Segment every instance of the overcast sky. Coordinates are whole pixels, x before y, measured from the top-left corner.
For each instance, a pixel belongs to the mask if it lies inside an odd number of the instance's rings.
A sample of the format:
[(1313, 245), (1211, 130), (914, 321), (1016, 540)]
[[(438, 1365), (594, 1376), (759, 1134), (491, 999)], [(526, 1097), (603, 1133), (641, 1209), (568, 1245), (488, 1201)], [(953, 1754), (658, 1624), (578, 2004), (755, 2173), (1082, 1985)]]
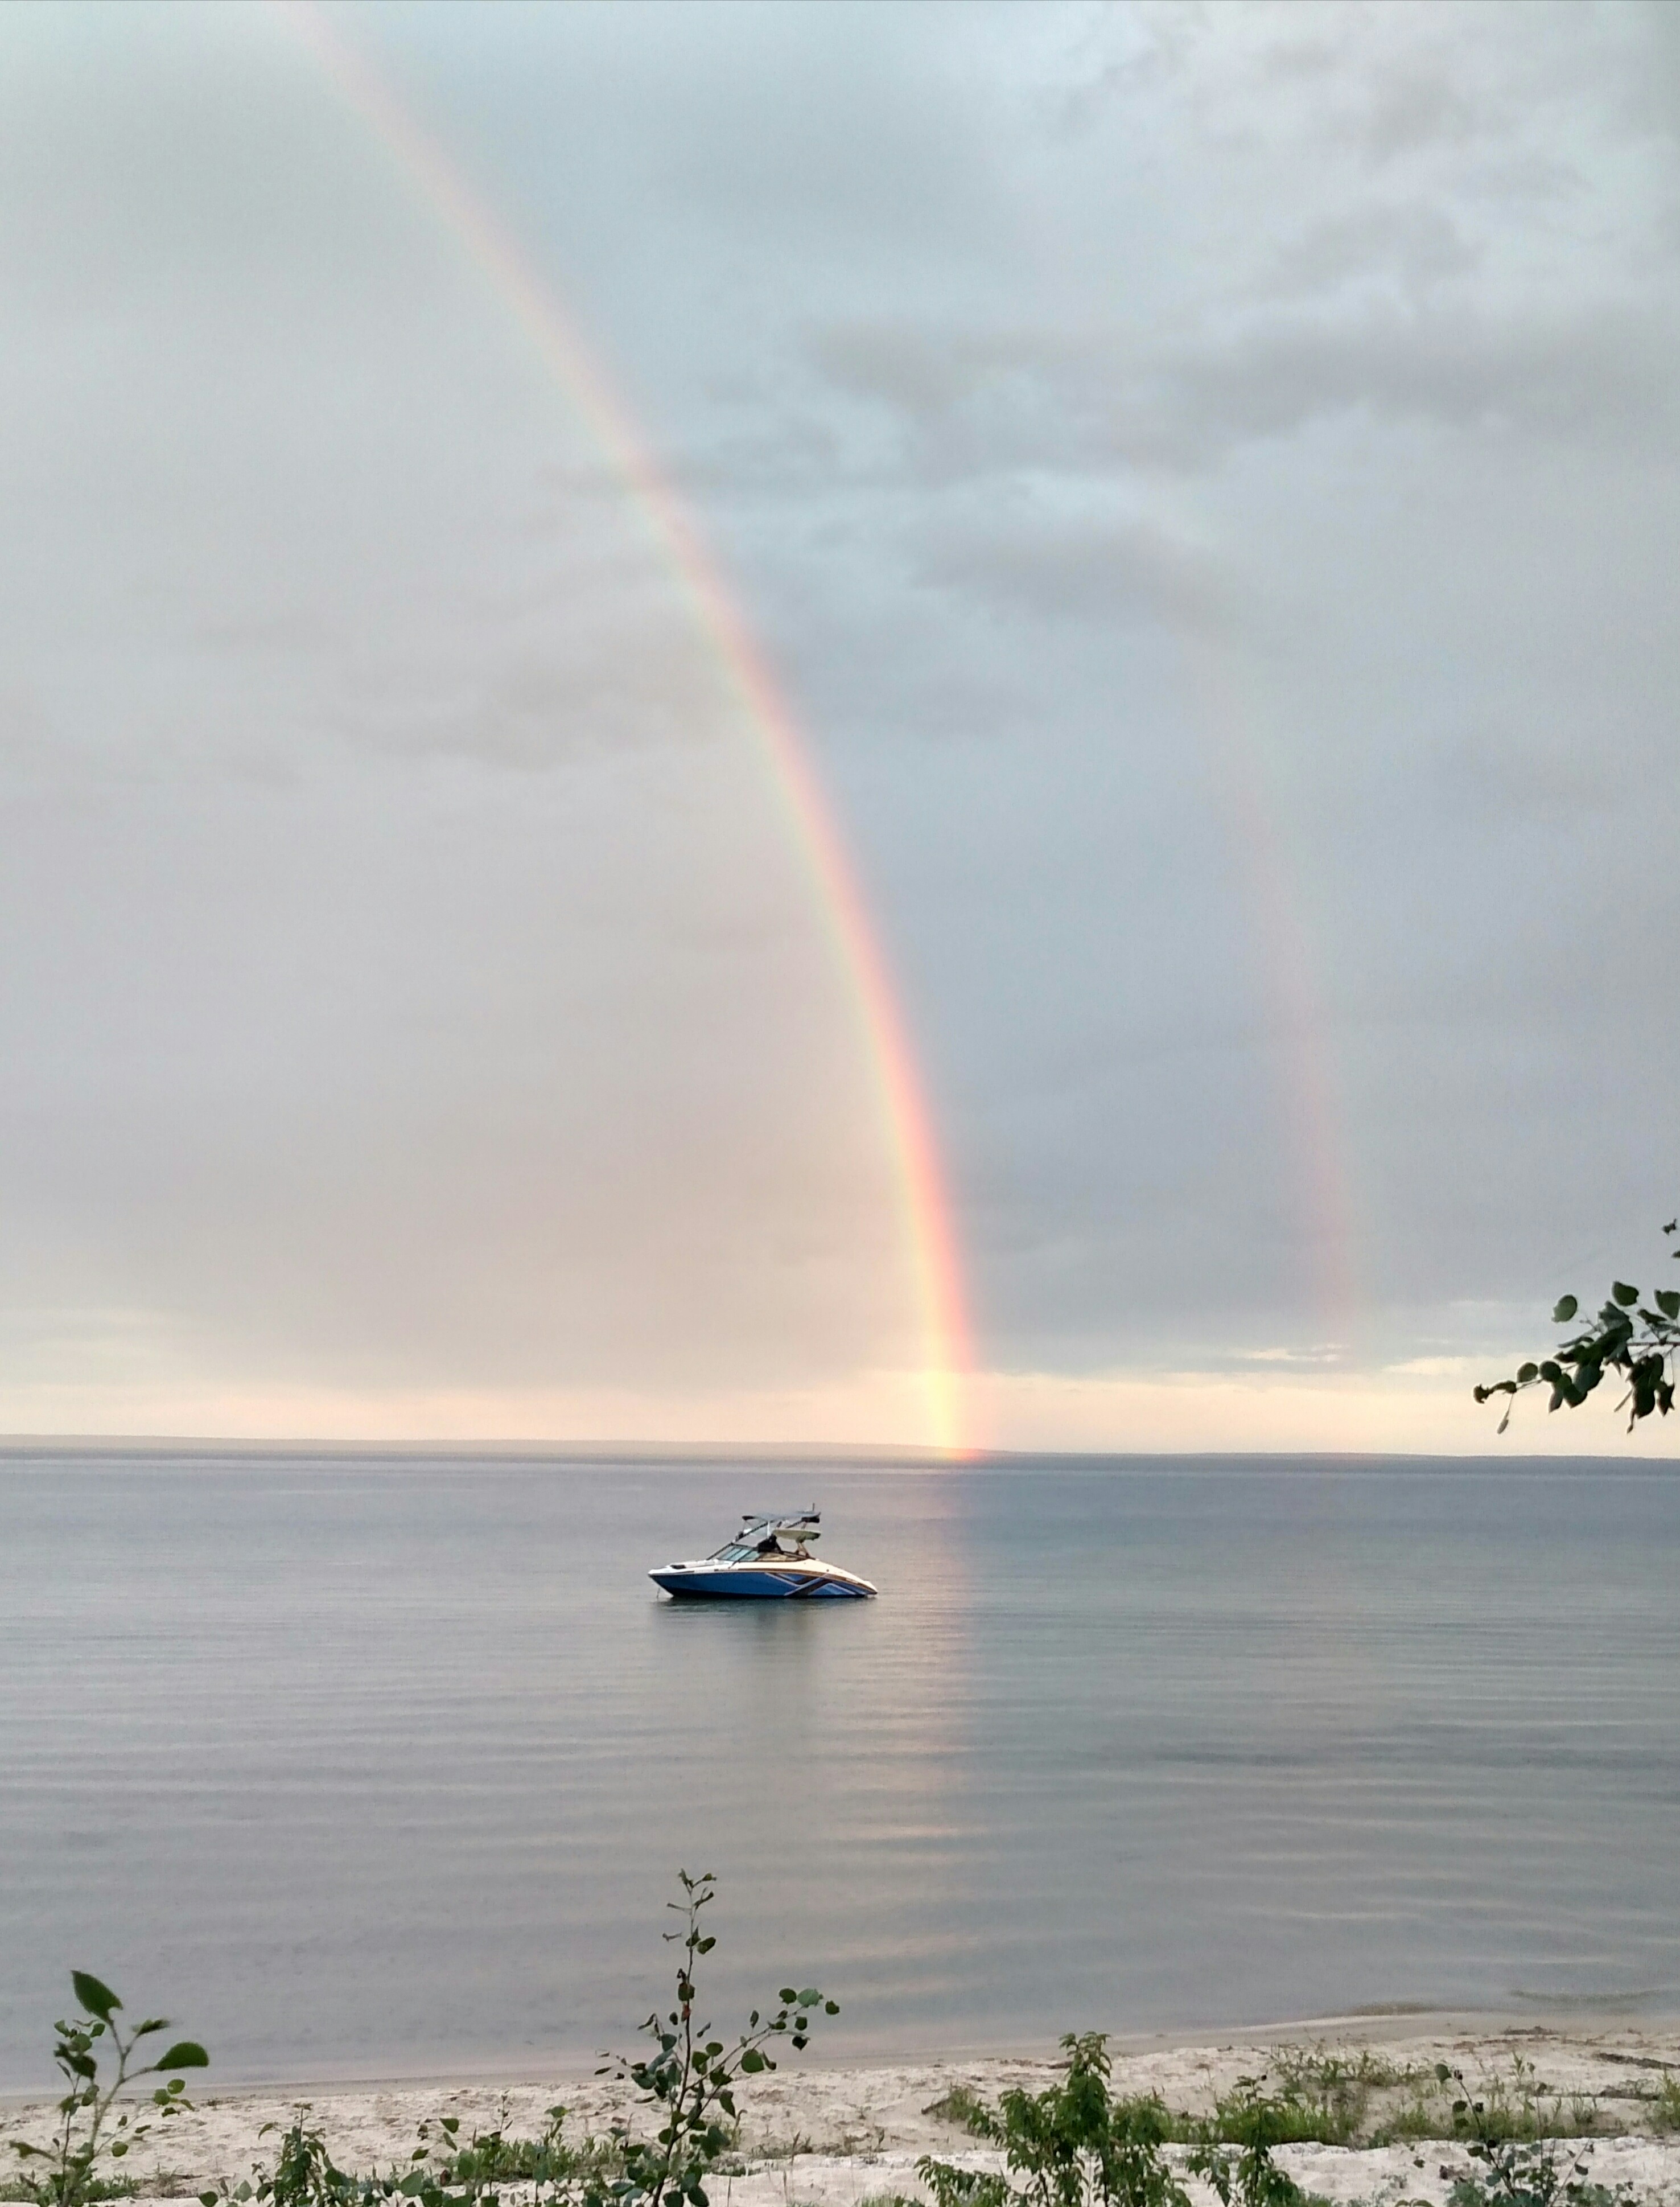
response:
[[(975, 1434), (1007, 1445), (1491, 1447), (1468, 1385), (1539, 1340), (1553, 1296), (1657, 1273), (1675, 1208), (1680, 520), (1680, 18), (1665, 6), (349, 6), (330, 20), (520, 242), (688, 499), (798, 706), (895, 971), (947, 1161), (976, 1333)], [(13, 6), (0, 14), (0, 1420), (15, 1431), (924, 1440), (915, 1279), (863, 1033), (752, 728), (602, 454), (496, 290), (277, 8)], [(1528, 1402), (1504, 1446), (1620, 1446), (1608, 1405), (1551, 1420)]]

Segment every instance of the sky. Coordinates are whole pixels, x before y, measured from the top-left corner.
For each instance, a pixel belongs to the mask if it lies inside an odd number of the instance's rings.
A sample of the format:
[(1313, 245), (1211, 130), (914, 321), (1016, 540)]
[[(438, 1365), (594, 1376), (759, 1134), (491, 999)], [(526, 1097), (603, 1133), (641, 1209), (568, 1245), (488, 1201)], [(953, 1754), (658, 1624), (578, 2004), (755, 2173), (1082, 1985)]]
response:
[(953, 1385), (963, 1441), (1000, 1449), (1675, 1450), (1666, 1431), (1625, 1442), (1607, 1401), (1552, 1419), (1530, 1397), (1501, 1443), (1468, 1389), (1543, 1343), (1554, 1297), (1660, 1278), (1676, 1183), (1680, 446), (1680, 19), (1664, 6), (415, 6), (140, 5), (0, 12), (0, 1427), (15, 1432), (913, 1445), (936, 1443), (925, 1260), (854, 959), (757, 718), (609, 441), (446, 202), (476, 208), (590, 358), (782, 689), (859, 889), (927, 1102), (972, 1341)]

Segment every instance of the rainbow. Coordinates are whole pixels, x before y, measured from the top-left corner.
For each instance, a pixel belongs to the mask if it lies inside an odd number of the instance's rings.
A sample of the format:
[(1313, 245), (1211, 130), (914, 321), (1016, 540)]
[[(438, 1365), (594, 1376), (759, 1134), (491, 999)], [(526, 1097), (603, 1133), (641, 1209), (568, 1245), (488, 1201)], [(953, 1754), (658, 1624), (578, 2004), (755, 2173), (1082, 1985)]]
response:
[(1279, 1099), (1286, 1127), (1311, 1276), (1306, 1282), (1320, 1322), (1345, 1349), (1363, 1323), (1367, 1303), (1356, 1258), (1360, 1235), (1341, 1105), (1312, 952), (1277, 821), (1277, 809), (1267, 794), (1252, 709), (1259, 686), (1251, 670), (1237, 665), (1232, 647), (1187, 630), (1180, 638), (1199, 739), (1210, 767), (1210, 788), (1238, 870), (1253, 937), (1256, 993), (1279, 1060)]
[(675, 579), (691, 616), (745, 712), (780, 795), (870, 1052), (887, 1139), (896, 1166), (923, 1319), (923, 1378), (931, 1444), (953, 1457), (967, 1454), (964, 1397), (972, 1362), (961, 1271), (950, 1204), (927, 1100), (888, 965), (838, 822), (792, 708), (712, 550), (541, 273), (453, 163), (309, 0), (272, 0), (341, 99), (361, 119), (521, 328), (610, 464)]

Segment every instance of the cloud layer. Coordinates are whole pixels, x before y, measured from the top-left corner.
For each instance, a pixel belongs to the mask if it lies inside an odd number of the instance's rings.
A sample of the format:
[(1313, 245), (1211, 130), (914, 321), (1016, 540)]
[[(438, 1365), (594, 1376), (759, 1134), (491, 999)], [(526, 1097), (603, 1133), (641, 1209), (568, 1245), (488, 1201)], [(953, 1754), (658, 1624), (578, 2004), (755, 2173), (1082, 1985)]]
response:
[[(1011, 1444), (1480, 1444), (1465, 1371), (1528, 1340), (1549, 1295), (1635, 1265), (1673, 1205), (1676, 621), (1679, 44), (1663, 9), (1013, 7), (777, 11), (732, 7), (338, 9), (334, 20), (489, 198), (600, 346), (720, 552), (804, 710), (882, 922), (943, 1129), (978, 1329), (978, 1421)], [(144, 9), (16, 10), (0, 28), (0, 268), (6, 298), (3, 758), (3, 1330), (9, 1422), (694, 1433), (915, 1438), (919, 1326), (899, 1196), (853, 1011), (750, 730), (624, 499), (505, 312), (275, 16)]]

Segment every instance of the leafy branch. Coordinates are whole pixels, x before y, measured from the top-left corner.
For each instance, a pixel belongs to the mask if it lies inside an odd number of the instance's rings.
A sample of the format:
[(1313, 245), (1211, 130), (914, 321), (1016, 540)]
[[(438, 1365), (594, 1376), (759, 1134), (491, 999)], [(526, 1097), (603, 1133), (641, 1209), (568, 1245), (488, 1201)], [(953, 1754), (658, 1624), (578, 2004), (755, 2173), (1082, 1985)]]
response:
[[(1545, 1360), (1524, 1361), (1513, 1378), (1474, 1387), (1474, 1400), (1481, 1404), (1501, 1394), (1510, 1397), (1498, 1430), (1506, 1431), (1516, 1395), (1540, 1384), (1551, 1388), (1549, 1410), (1581, 1406), (1610, 1370), (1623, 1375), (1627, 1391), (1617, 1408), (1630, 1409), (1629, 1431), (1655, 1410), (1667, 1415), (1674, 1403), (1673, 1355), (1680, 1345), (1680, 1291), (1659, 1288), (1652, 1295), (1653, 1308), (1641, 1301), (1638, 1287), (1617, 1280), (1595, 1319), (1587, 1319)], [(1553, 1308), (1553, 1324), (1566, 1327), (1576, 1322), (1581, 1307), (1576, 1296), (1566, 1294)], [(1680, 1226), (1680, 1218), (1664, 1226), (1665, 1235), (1674, 1235)], [(1671, 1253), (1680, 1260), (1680, 1247)]]
[(622, 2056), (597, 2072), (628, 2078), (664, 2117), (653, 2141), (633, 2139), (619, 2126), (624, 2152), (623, 2174), (608, 2186), (586, 2190), (584, 2207), (661, 2207), (667, 2202), (708, 2207), (704, 2180), (730, 2146), (737, 2113), (733, 2089), (738, 2078), (774, 2069), (778, 2063), (768, 2049), (780, 2038), (803, 2051), (817, 2014), (837, 2015), (839, 2005), (816, 1989), (781, 1988), (777, 2012), (765, 2021), (756, 2009), (732, 2049), (711, 2035), (711, 2023), (696, 2024), (695, 1968), (716, 1941), (702, 1929), (702, 1911), (715, 1897), (715, 1877), (679, 1871), (685, 1898), (667, 1905), (684, 1918), (681, 1927), (663, 1935), (680, 1947), (674, 2007), (662, 2017), (656, 2010), (641, 2026), (653, 2049), (637, 2060)]
[[(20, 2182), (36, 2207), (84, 2207), (106, 2189), (98, 2173), (101, 2154), (118, 2162), (159, 2122), (188, 2107), (182, 2078), (177, 2074), (150, 2094), (151, 2114), (136, 2121), (135, 2109), (124, 2108), (111, 2117), (121, 2093), (140, 2078), (209, 2066), (206, 2050), (194, 2041), (176, 2041), (153, 2061), (135, 2066), (142, 2042), (170, 2029), (166, 2018), (145, 2019), (125, 2036), (118, 2019), (123, 2002), (92, 1973), (72, 1971), (72, 1985), (84, 2016), (56, 2023), (53, 2059), (69, 2088), (57, 2104), (57, 2132), (49, 2145), (12, 2141), (23, 2163)], [(115, 2072), (102, 2083), (99, 2060), (101, 2050), (117, 2055)]]

